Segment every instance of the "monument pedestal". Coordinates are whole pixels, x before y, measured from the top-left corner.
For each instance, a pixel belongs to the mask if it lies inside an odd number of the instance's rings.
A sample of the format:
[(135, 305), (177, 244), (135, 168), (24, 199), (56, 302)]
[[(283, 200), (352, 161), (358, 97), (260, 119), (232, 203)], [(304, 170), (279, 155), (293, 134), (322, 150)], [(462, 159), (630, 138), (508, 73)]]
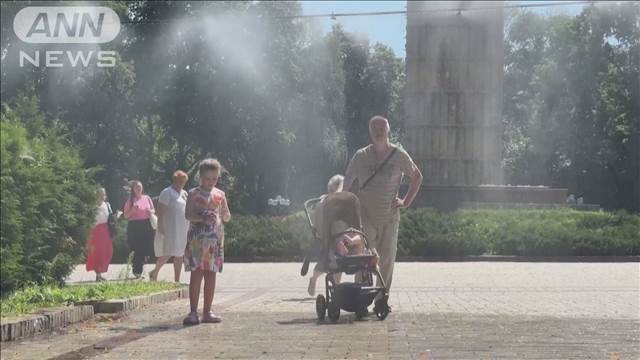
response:
[[(449, 186), (423, 185), (420, 190), (414, 202), (413, 207), (431, 207), (443, 211), (453, 211), (460, 208), (469, 207), (486, 207), (481, 205), (494, 205), (499, 204), (521, 204), (525, 207), (536, 207), (536, 205), (557, 207), (566, 205), (567, 189), (563, 188), (550, 188), (542, 186), (504, 186), (500, 185), (472, 186)], [(407, 189), (406, 185), (401, 188), (400, 195), (405, 194)]]

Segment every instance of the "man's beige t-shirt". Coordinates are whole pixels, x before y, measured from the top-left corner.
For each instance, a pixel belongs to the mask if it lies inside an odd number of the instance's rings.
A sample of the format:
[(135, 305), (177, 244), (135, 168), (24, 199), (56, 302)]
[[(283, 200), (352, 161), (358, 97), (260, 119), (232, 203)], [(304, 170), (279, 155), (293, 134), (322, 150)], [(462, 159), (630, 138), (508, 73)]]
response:
[[(365, 188), (360, 190), (358, 196), (360, 200), (364, 219), (363, 220), (378, 224), (386, 223), (399, 220), (399, 209), (394, 207), (394, 203), (404, 174), (412, 175), (415, 165), (413, 161), (406, 151), (399, 146), (393, 155), (376, 175), (373, 179), (369, 181)], [(375, 171), (375, 170), (384, 159), (378, 163), (373, 152), (373, 147), (370, 145), (357, 151), (353, 157), (348, 167), (351, 176), (358, 179), (358, 186), (361, 187), (364, 183)]]

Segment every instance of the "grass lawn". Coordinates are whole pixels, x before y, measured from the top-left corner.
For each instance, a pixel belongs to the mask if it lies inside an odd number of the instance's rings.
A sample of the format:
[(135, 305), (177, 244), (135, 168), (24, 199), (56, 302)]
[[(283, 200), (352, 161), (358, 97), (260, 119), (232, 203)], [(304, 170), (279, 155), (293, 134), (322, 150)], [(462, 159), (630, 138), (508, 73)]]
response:
[(180, 288), (185, 285), (171, 282), (160, 282), (129, 281), (125, 282), (106, 282), (91, 284), (60, 287), (56, 285), (35, 285), (26, 287), (0, 299), (1, 317), (5, 317), (26, 314), (38, 309), (50, 307), (69, 305), (84, 301), (118, 299), (127, 298), (167, 290)]

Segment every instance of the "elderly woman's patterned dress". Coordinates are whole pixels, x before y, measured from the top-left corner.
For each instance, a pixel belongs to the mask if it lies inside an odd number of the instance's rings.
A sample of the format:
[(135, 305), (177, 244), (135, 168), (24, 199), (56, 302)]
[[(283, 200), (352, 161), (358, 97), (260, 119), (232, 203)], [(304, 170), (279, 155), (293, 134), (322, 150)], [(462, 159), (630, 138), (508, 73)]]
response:
[(224, 226), (222, 220), (221, 212), (223, 200), (226, 200), (224, 192), (214, 187), (211, 192), (204, 191), (198, 187), (190, 191), (190, 196), (194, 197), (194, 204), (196, 208), (201, 213), (212, 211), (216, 214), (216, 220), (215, 224), (194, 223), (190, 224), (187, 236), (187, 243), (184, 256), (185, 271), (199, 270), (218, 272), (222, 272), (224, 257)]

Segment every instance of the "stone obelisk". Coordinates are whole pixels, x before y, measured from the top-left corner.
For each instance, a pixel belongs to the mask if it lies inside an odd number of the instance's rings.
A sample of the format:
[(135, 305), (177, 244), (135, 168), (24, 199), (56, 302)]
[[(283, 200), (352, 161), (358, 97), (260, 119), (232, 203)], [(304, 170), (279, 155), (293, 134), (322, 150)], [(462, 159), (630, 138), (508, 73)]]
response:
[[(409, 1), (407, 7), (408, 12), (406, 54), (407, 85), (406, 102), (407, 117), (405, 125), (408, 149), (421, 169), (428, 169), (428, 174), (425, 178), (425, 185), (438, 185), (475, 186), (483, 184), (502, 184), (501, 164), (503, 143), (501, 121), (502, 114), (503, 44), (503, 2), (429, 2)], [(450, 9), (459, 9), (459, 11), (446, 11)]]

